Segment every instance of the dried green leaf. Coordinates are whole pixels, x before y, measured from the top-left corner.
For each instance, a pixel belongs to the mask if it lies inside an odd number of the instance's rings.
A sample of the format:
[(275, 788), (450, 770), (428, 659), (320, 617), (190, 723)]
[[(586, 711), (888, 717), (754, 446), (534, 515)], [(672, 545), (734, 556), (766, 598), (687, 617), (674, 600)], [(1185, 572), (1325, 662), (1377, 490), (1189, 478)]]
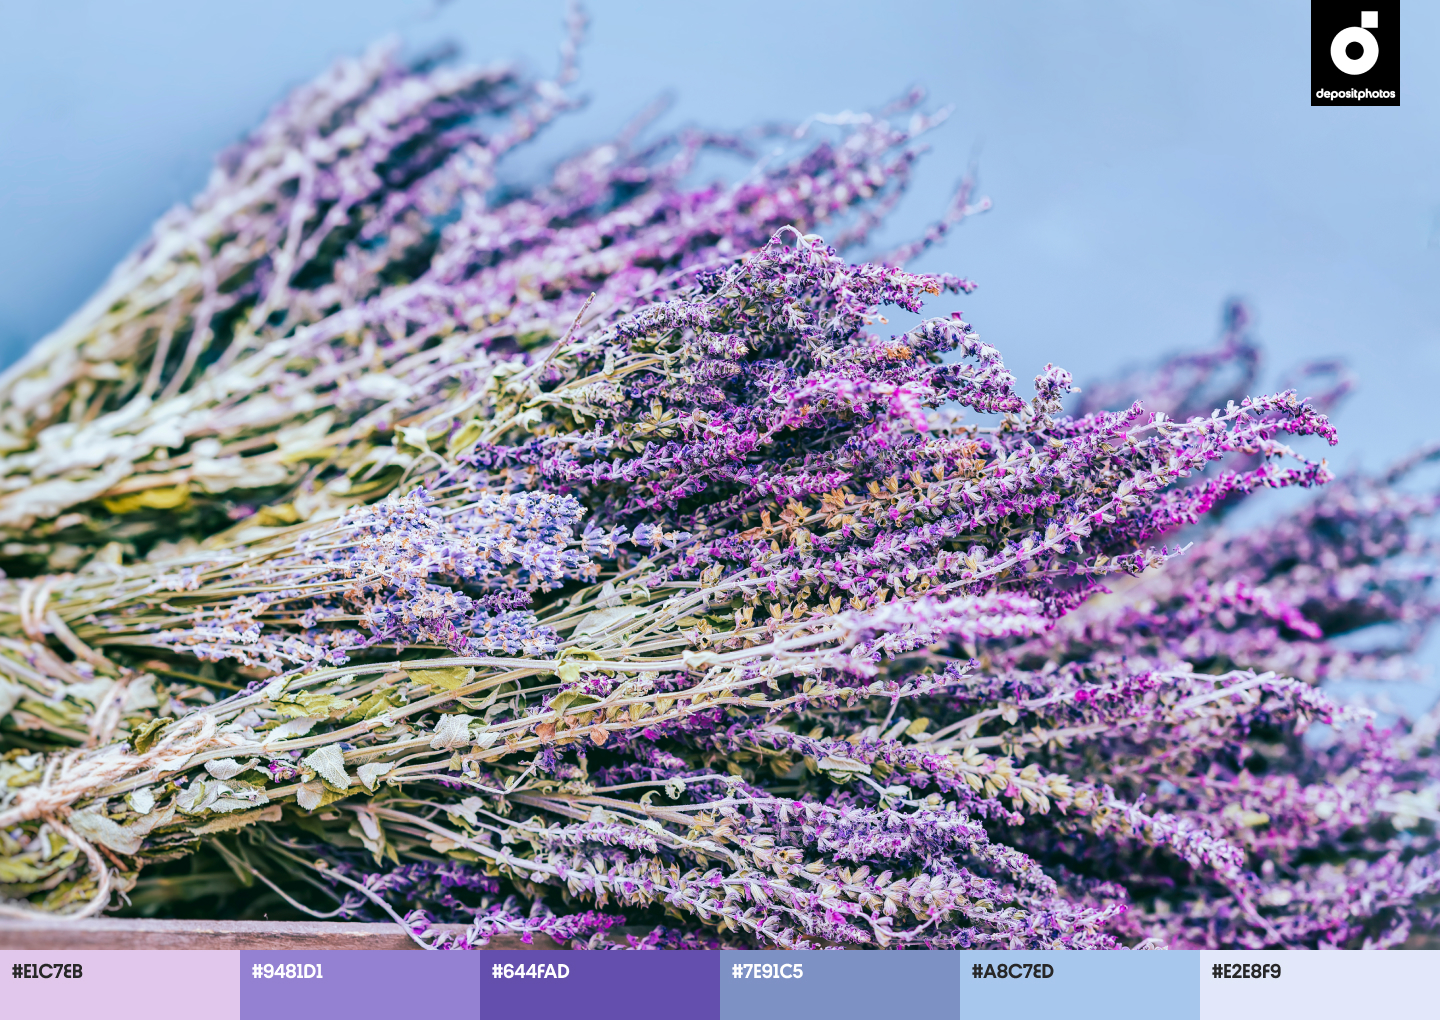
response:
[(343, 717), (343, 722), (352, 723), (374, 718), (392, 709), (400, 707), (405, 703), (403, 697), (399, 691), (393, 688), (386, 688), (371, 692)]
[(166, 510), (183, 508), (191, 502), (188, 483), (182, 483), (177, 485), (150, 489), (129, 495), (103, 499), (102, 503), (109, 512), (115, 514), (125, 514), (148, 509)]
[(483, 433), (486, 424), (477, 418), (472, 418), (452, 438), (448, 445), (448, 452), (452, 457), (471, 446)]
[(323, 718), (339, 713), (345, 713), (357, 707), (357, 702), (331, 694), (305, 692), (292, 697), (285, 697), (273, 702), (276, 711), (285, 716), (292, 718), (302, 718), (312, 716)]
[(162, 729), (168, 724), (175, 720), (171, 717), (166, 716), (146, 722), (131, 732), (129, 740), (135, 753), (144, 754), (148, 752), (156, 742)]
[(461, 666), (419, 669), (405, 669), (407, 676), (414, 681), (447, 691), (455, 690), (470, 682), (476, 672), (473, 668)]

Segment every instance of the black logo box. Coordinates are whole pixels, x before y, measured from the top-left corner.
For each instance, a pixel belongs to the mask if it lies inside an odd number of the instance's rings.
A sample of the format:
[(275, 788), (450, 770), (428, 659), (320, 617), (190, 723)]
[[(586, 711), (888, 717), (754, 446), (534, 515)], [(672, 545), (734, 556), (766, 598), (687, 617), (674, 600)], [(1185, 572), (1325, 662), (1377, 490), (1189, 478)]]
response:
[[(1311, 0), (1311, 106), (1400, 106), (1400, 0)], [(1325, 92), (1342, 94), (1331, 99), (1320, 95)], [(1335, 55), (1349, 70), (1337, 65)], [(1337, 43), (1342, 32), (1346, 35)]]

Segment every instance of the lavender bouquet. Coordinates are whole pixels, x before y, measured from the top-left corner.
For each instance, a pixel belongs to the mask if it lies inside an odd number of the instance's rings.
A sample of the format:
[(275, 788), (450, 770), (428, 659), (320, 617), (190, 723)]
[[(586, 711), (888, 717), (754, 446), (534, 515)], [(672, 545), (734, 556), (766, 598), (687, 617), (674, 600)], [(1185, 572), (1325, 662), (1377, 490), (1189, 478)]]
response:
[[(902, 191), (928, 118), (913, 97), (886, 112), (807, 124), (737, 184), (693, 187), (689, 173), (702, 150), (746, 152), (753, 139), (688, 132), (639, 147), (634, 131), (567, 161), (529, 190), (497, 188), (496, 164), (570, 104), (573, 39), (555, 79), (400, 63), (386, 50), (343, 64), (287, 101), (220, 166), (203, 196), (166, 219), (93, 301), (1, 378), (8, 575), (0, 587), (0, 916), (252, 910), (401, 921), (427, 948), (469, 948), (505, 931), (600, 948), (714, 945), (1033, 948), (1393, 946), (1416, 943), (1437, 925), (1440, 714), (1381, 726), (1373, 712), (1330, 700), (1326, 680), (1400, 677), (1435, 616), (1434, 496), (1412, 483), (1428, 452), (1378, 478), (1340, 478), (1290, 445), (1336, 443), (1324, 410), (1343, 393), (1247, 395), (1257, 357), (1238, 312), (1220, 349), (1095, 388), (1068, 414), (1071, 374), (1048, 366), (1027, 393), (957, 310), (885, 337), (885, 313), (974, 289), (961, 277), (907, 272), (904, 263), (978, 208), (968, 185), (921, 240), (868, 264), (847, 262)], [(1232, 531), (1228, 511), (1258, 489), (1324, 486), (1304, 509), (1272, 524)]]

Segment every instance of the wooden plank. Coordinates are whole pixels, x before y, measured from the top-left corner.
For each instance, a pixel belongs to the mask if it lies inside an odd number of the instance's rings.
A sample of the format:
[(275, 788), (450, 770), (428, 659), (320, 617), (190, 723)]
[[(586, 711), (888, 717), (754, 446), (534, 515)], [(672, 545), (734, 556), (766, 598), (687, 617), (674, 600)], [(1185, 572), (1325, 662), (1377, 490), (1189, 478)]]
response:
[[(361, 949), (420, 950), (399, 925), (391, 923), (292, 921), (220, 921), (95, 918), (76, 921), (0, 921), (0, 949), (33, 949), (166, 950), (211, 949), (283, 950), (300, 949)], [(561, 948), (546, 935), (535, 935), (532, 944), (524, 944), (516, 934), (492, 937), (490, 948), (527, 950)], [(461, 933), (466, 925), (433, 925), (432, 930)]]

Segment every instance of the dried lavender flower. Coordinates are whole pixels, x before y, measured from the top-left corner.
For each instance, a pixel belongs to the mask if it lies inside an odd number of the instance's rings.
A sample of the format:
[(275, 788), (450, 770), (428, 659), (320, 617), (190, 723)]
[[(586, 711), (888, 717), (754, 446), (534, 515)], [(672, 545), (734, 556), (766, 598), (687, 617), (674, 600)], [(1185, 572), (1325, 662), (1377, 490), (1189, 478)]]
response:
[[(181, 504), (213, 472), (214, 494), (289, 493), (223, 531), (200, 521), (140, 560), (105, 523), (83, 568), (1, 580), (0, 913), (81, 916), (106, 909), (172, 860), (199, 852), (313, 917), (393, 917), (428, 947), (472, 948), (503, 931), (590, 947), (653, 945), (1065, 948), (1391, 946), (1436, 925), (1437, 715), (1388, 727), (1322, 689), (1335, 678), (1396, 676), (1434, 620), (1433, 494), (1405, 488), (1428, 454), (1382, 478), (1340, 478), (1286, 443), (1338, 441), (1322, 407), (1292, 391), (1246, 396), (1258, 355), (1234, 311), (1220, 348), (1105, 387), (1070, 415), (1071, 374), (1048, 365), (1028, 392), (957, 310), (885, 337), (884, 311), (973, 290), (963, 278), (847, 260), (810, 228), (857, 205), (862, 233), (905, 177), (913, 135), (875, 118), (731, 189), (683, 190), (678, 182), (707, 138), (686, 136), (645, 152), (597, 149), (561, 166), (548, 185), (491, 205), (484, 181), (507, 146), (467, 126), (480, 111), (529, 132), (564, 106), (558, 92), (501, 72), (406, 71), (375, 55), (294, 98), (230, 161), (181, 233), (247, 179), (298, 182), (282, 220), (236, 209), (243, 228), (274, 242), (224, 330), (194, 323), (214, 285), (180, 253), (127, 272), (127, 293), (151, 293), (102, 328), (132, 344), (130, 382), (101, 399), (71, 367), (36, 385), (38, 357), (7, 377), (10, 420), (42, 424), (11, 454), (16, 529), (78, 506), (145, 496), (154, 522), (190, 520)], [(187, 407), (175, 458), (155, 453), (78, 468), (98, 490), (46, 490), (34, 451), (88, 428), (119, 429), (113, 397), (150, 430)], [(1219, 513), (1263, 488), (1325, 486), (1302, 513), (1247, 531), (1230, 531)], [(332, 163), (356, 153), (367, 192), (331, 217)], [(103, 325), (91, 310), (45, 350), (90, 352)], [(321, 158), (316, 109), (348, 133)], [(1357, 652), (1347, 638), (1381, 624), (1394, 639)], [(425, 268), (408, 283), (386, 273), (419, 248)], [(436, 919), (470, 924), (459, 940), (435, 936)], [(426, 215), (459, 215), (427, 234)], [(1241, 382), (1216, 380), (1238, 358)]]

